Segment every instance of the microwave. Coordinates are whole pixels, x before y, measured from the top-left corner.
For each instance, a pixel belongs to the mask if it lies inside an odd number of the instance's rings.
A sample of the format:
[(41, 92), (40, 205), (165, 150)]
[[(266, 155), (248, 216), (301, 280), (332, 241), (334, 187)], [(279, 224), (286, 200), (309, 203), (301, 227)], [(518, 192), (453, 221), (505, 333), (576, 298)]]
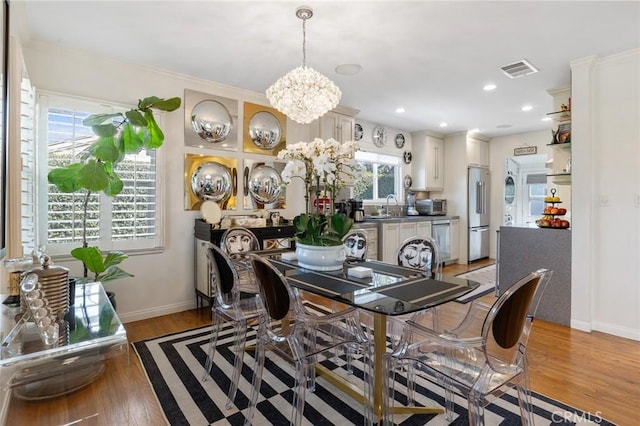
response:
[(422, 200), (416, 200), (416, 209), (420, 215), (427, 215), (431, 216), (440, 215), (447, 215), (447, 203), (446, 199), (424, 199)]

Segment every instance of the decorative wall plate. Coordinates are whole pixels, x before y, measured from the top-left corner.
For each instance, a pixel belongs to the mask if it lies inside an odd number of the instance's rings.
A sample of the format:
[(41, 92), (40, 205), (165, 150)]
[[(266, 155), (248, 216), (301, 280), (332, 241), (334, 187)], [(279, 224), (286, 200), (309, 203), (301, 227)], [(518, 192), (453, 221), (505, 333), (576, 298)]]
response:
[(398, 148), (403, 148), (405, 144), (405, 138), (403, 134), (402, 133), (398, 133), (400, 134), (397, 134), (395, 140), (395, 144), (397, 147)]
[(362, 139), (364, 131), (362, 126), (358, 123), (356, 123), (354, 127), (354, 135), (355, 141), (358, 141)]
[(238, 134), (241, 128), (238, 124), (238, 100), (227, 98), (206, 93), (185, 89), (184, 94), (184, 145), (210, 149), (230, 151), (238, 151)]
[(221, 220), (222, 215), (221, 210), (217, 202), (210, 200), (205, 200), (201, 205), (201, 212), (204, 220), (209, 224), (217, 225)]
[(381, 147), (385, 145), (386, 141), (386, 130), (384, 127), (380, 126), (376, 126), (373, 130), (373, 134), (372, 136), (373, 142), (377, 147)]
[(404, 182), (403, 180), (404, 188), (407, 189), (411, 188), (412, 184), (412, 177), (408, 174), (404, 176)]
[(403, 159), (406, 164), (407, 164), (411, 163), (412, 159), (412, 153), (409, 151), (405, 151), (403, 154)]

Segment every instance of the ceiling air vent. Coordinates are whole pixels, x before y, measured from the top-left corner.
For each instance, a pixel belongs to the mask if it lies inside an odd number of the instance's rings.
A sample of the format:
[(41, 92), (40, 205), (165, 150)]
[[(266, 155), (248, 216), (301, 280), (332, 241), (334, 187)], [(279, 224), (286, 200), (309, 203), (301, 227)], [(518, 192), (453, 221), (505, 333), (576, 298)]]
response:
[(520, 60), (520, 61), (500, 67), (503, 72), (509, 77), (513, 79), (519, 77), (531, 74), (538, 72), (538, 70), (526, 60)]

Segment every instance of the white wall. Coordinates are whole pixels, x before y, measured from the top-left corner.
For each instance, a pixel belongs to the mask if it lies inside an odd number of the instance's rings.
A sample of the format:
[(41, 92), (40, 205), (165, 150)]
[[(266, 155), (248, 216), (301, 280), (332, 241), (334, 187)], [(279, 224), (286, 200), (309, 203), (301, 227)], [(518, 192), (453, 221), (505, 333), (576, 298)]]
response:
[[(165, 160), (164, 191), (166, 202), (164, 213), (165, 249), (162, 253), (130, 256), (125, 268), (136, 277), (108, 282), (104, 287), (117, 292), (118, 311), (122, 321), (130, 321), (189, 309), (196, 306), (193, 280), (194, 244), (193, 232), (194, 220), (202, 216), (199, 211), (184, 210), (184, 154), (188, 152), (239, 157), (240, 153), (184, 146), (184, 108), (164, 115), (165, 142), (162, 148)], [(153, 95), (160, 97), (184, 97), (184, 89), (190, 89), (239, 100), (240, 111), (244, 101), (268, 105), (264, 95), (205, 81), (121, 62), (52, 45), (39, 43), (23, 47), (27, 70), (35, 88), (131, 105), (136, 105), (138, 99)], [(310, 139), (306, 129), (288, 120), (287, 127), (287, 139), (293, 142)], [(73, 261), (59, 263), (70, 268), (72, 274), (80, 274), (81, 262)], [(284, 211), (283, 216), (289, 218), (294, 216), (294, 211)], [(238, 122), (243, 123), (240, 115)]]
[(637, 49), (604, 58), (591, 57), (572, 62), (572, 152), (573, 156), (572, 175), (573, 180), (572, 265), (572, 326), (586, 331), (595, 330), (640, 340), (640, 77), (640, 50)]

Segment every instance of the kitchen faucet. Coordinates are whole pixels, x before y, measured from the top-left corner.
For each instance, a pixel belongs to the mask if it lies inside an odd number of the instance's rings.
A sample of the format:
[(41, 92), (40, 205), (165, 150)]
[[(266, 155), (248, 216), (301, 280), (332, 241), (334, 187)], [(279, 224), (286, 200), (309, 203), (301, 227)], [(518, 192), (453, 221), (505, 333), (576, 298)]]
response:
[(396, 194), (389, 194), (386, 198), (386, 212), (387, 216), (390, 216), (389, 211), (389, 199), (393, 197), (393, 198), (395, 201), (396, 206), (398, 206), (398, 201), (396, 196), (394, 195)]

